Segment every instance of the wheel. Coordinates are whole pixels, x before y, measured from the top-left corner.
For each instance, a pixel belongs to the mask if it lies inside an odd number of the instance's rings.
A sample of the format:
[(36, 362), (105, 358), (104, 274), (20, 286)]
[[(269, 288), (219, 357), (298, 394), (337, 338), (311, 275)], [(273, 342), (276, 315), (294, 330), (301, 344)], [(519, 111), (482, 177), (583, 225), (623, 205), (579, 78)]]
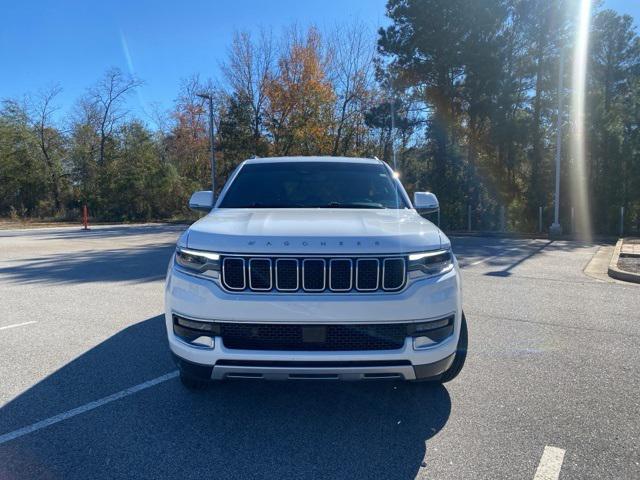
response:
[(466, 319), (463, 311), (461, 322), (460, 334), (455, 356), (452, 364), (442, 375), (440, 379), (440, 383), (446, 383), (456, 378), (463, 368), (467, 356), (468, 340), (468, 335)]
[(183, 385), (188, 389), (194, 391), (200, 391), (204, 390), (208, 388), (210, 382), (205, 380), (198, 379), (191, 376), (182, 371), (180, 373), (180, 380)]
[(462, 316), (459, 339), (457, 345), (454, 359), (450, 367), (441, 374), (436, 376), (417, 378), (413, 380), (410, 380), (410, 383), (429, 385), (440, 385), (450, 381), (457, 377), (464, 365), (467, 356), (468, 336), (466, 320), (463, 312)]

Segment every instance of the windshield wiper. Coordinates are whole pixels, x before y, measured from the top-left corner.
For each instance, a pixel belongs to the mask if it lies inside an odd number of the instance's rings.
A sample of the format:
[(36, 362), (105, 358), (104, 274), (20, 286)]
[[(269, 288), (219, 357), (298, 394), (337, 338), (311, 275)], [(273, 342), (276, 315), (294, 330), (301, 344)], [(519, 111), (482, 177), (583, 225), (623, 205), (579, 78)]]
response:
[(303, 208), (303, 206), (299, 204), (273, 204), (257, 202), (254, 202), (243, 208)]
[(331, 202), (327, 204), (319, 207), (320, 208), (342, 208), (365, 209), (385, 209), (388, 208), (379, 203), (359, 202), (344, 203), (338, 202)]
[(336, 202), (332, 202), (322, 205), (305, 205), (292, 203), (288, 204), (265, 203), (259, 202), (253, 202), (253, 203), (239, 207), (234, 208), (336, 208), (369, 209), (386, 209), (388, 208), (379, 203), (359, 202), (346, 203)]

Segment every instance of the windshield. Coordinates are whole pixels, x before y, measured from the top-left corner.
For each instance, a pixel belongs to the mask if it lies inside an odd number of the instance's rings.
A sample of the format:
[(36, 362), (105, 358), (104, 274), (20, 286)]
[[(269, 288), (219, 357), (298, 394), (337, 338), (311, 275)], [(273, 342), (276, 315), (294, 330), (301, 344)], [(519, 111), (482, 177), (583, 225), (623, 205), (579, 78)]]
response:
[(383, 164), (332, 162), (312, 162), (252, 163), (243, 166), (221, 201), (220, 208), (344, 208), (389, 209), (408, 208), (398, 184)]

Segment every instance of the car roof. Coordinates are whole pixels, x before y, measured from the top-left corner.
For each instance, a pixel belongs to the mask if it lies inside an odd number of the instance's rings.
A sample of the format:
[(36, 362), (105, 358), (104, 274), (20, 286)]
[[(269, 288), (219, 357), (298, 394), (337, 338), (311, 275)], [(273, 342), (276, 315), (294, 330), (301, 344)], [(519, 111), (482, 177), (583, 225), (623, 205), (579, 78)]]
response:
[(282, 157), (270, 157), (249, 159), (244, 162), (246, 164), (271, 163), (305, 162), (326, 162), (349, 163), (379, 164), (383, 162), (377, 159), (350, 157), (318, 156), (284, 156)]

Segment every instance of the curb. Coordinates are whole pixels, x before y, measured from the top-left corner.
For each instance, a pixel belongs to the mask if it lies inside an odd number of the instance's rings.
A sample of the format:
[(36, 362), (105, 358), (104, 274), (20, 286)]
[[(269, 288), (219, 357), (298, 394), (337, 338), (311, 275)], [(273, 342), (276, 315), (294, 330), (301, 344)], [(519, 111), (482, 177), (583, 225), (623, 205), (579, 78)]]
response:
[(640, 283), (640, 274), (625, 271), (618, 268), (617, 266), (623, 241), (621, 237), (617, 242), (608, 268), (608, 275), (613, 278), (627, 282)]
[(477, 237), (490, 238), (521, 239), (540, 239), (557, 241), (571, 241), (597, 243), (612, 243), (618, 239), (618, 236), (602, 235), (595, 235), (588, 240), (577, 235), (568, 234), (557, 236), (550, 236), (546, 233), (529, 233), (507, 232), (483, 231), (472, 231), (462, 230), (458, 231), (452, 230), (443, 230), (446, 235), (452, 237)]
[(456, 237), (472, 237), (495, 238), (503, 238), (507, 239), (511, 238), (526, 239), (549, 239), (547, 234), (526, 233), (510, 232), (480, 231), (452, 231), (448, 230), (444, 231), (447, 236)]

